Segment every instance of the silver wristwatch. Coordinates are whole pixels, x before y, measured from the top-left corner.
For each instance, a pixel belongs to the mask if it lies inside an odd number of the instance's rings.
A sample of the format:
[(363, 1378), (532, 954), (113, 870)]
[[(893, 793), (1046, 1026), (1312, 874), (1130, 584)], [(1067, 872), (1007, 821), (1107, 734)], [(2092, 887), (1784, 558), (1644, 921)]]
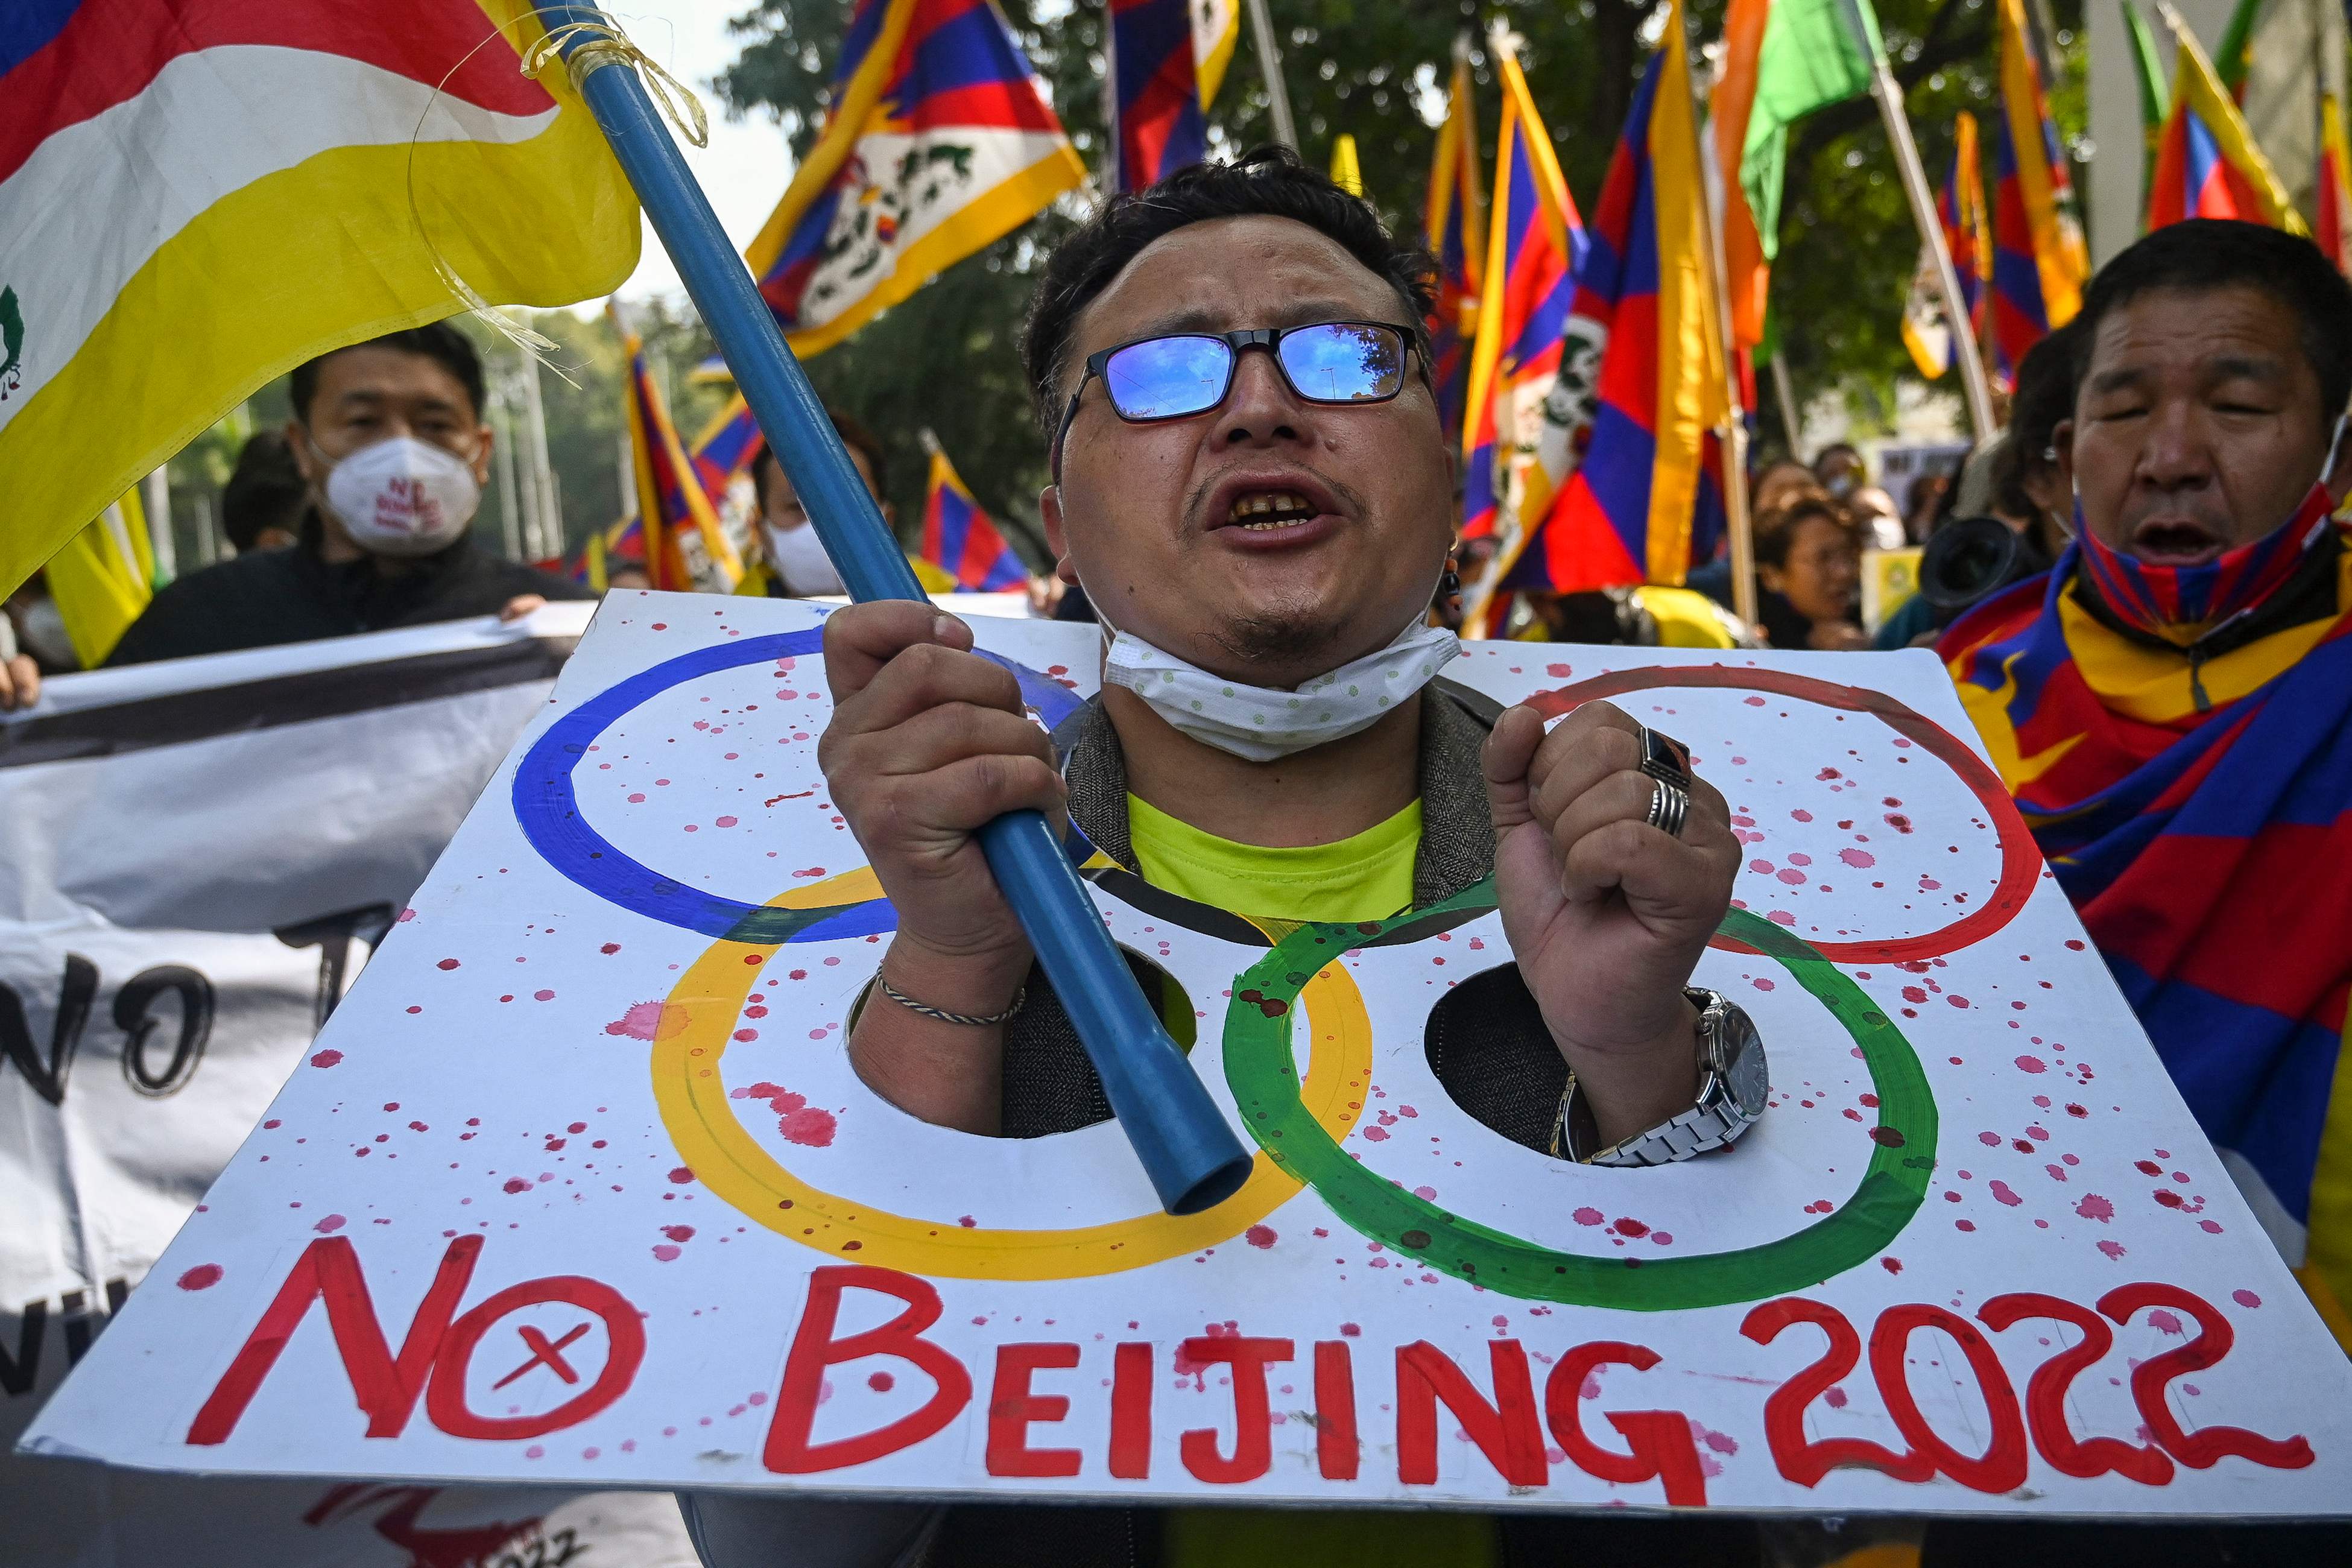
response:
[(1701, 1011), (1696, 1031), (1698, 1064), (1704, 1078), (1694, 1108), (1611, 1146), (1594, 1150), (1597, 1132), (1589, 1107), (1581, 1101), (1572, 1069), (1561, 1097), (1552, 1140), (1551, 1154), (1582, 1163), (1615, 1167), (1652, 1166), (1678, 1162), (1733, 1142), (1762, 1114), (1767, 1103), (1769, 1076), (1764, 1047), (1753, 1022), (1742, 1009), (1715, 990), (1690, 986), (1684, 995)]

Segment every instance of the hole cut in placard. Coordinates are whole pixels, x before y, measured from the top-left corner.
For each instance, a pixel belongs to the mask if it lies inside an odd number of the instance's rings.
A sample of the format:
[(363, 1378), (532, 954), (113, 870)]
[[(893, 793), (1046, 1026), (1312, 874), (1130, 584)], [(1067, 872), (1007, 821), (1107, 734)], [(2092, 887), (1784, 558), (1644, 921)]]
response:
[[(1027, 1016), (1026, 1026), (1009, 1036), (1003, 1063), (1003, 1126), (1004, 1136), (1034, 1137), (1077, 1131), (1111, 1120), (1112, 1113), (1099, 1079), (1041, 969), (1033, 966), (1024, 1016), (1049, 1008), (1051, 1019)], [(1198, 1040), (1198, 1017), (1193, 998), (1173, 973), (1145, 954), (1121, 943), (1120, 952), (1143, 994), (1181, 1049), (1189, 1057)]]
[(1560, 1097), (1567, 1081), (1566, 1065), (1516, 963), (1507, 963), (1476, 973), (1448, 989), (1431, 1009), (1424, 1029), (1424, 1053), (1433, 1079), (1455, 1105), (1476, 1121), (1514, 1142), (1548, 1153)]

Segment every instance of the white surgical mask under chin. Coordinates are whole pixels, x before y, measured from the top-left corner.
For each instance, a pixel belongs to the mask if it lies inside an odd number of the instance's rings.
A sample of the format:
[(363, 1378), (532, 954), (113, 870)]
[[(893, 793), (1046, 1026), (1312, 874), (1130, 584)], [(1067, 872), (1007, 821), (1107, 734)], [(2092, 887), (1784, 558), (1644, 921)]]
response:
[[(436, 553), (458, 541), (471, 522), (482, 499), (478, 484), (467, 462), (440, 447), (405, 436), (375, 442), (332, 462), (324, 485), (325, 502), (357, 546), (373, 554), (415, 558)], [(329, 461), (313, 444), (311, 450), (320, 462)]]
[(788, 591), (795, 596), (827, 595), (844, 592), (844, 583), (824, 551), (813, 524), (805, 523), (787, 529), (763, 523), (763, 534), (772, 565), (779, 572)]
[(1416, 616), (1393, 640), (1376, 651), (1288, 690), (1247, 685), (1209, 673), (1103, 621), (1109, 641), (1103, 680), (1132, 691), (1181, 734), (1254, 763), (1269, 763), (1364, 731), (1421, 690), (1446, 663), (1464, 651), (1455, 635)]

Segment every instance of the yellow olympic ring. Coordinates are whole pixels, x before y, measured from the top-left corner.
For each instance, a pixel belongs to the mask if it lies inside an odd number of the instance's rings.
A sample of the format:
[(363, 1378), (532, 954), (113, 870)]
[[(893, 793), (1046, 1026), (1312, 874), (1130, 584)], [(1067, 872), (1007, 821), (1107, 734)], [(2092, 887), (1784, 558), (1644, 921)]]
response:
[[(1181, 1218), (1156, 1211), (1113, 1222), (1063, 1230), (971, 1228), (885, 1212), (815, 1187), (784, 1168), (746, 1131), (730, 1105), (719, 1068), (747, 995), (777, 948), (720, 940), (686, 970), (666, 1003), (651, 1060), (657, 1108), (680, 1155), (704, 1186), (744, 1215), (794, 1241), (856, 1260), (934, 1277), (1027, 1280), (1098, 1277), (1148, 1265), (1230, 1241), (1290, 1199), (1304, 1184), (1258, 1152), (1244, 1186), (1215, 1208)], [(1345, 1140), (1360, 1117), (1371, 1073), (1371, 1030), (1360, 989), (1336, 960), (1316, 974), (1300, 994), (1318, 1032), (1301, 1100), (1335, 1142)], [(800, 889), (771, 902), (809, 898), (816, 889)]]

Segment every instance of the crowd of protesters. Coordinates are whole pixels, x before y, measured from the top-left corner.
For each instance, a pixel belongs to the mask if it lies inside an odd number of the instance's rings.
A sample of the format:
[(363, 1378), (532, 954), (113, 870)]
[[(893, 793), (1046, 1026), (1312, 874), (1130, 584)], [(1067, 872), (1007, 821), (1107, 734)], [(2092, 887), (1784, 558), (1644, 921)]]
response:
[[(1066, 614), (1103, 619), (1108, 673), (1063, 766), (1003, 669), (971, 656), (970, 631), (906, 604), (860, 605), (827, 623), (830, 787), (900, 915), (882, 972), (894, 1004), (867, 1007), (846, 1044), (860, 1074), (912, 1116), (982, 1133), (1035, 1136), (1102, 1118), (1101, 1091), (970, 837), (1002, 810), (1045, 808), (1156, 885), (1267, 918), (1376, 920), (1495, 873), (1517, 965), (1462, 1011), (1452, 1090), (1505, 1137), (1570, 1159), (1628, 1146), (1692, 1102), (1690, 969), (1725, 905), (1740, 857), (1718, 795), (1622, 713), (1593, 702), (1552, 731), (1517, 709), (1489, 726), (1429, 683), (1454, 649), (1423, 614), (1482, 552), (1450, 537), (1451, 472), (1419, 334), (1426, 280), (1368, 209), (1286, 156), (1185, 170), (1143, 201), (1118, 197), (1066, 241), (1045, 270), (1026, 351), (1055, 478), (1041, 501)], [(1902, 516), (1852, 445), (1762, 468), (1752, 484), (1758, 624), (1739, 623), (1722, 562), (1679, 586), (1529, 598), (1511, 636), (1640, 645), (1839, 652), (1935, 646), (2014, 798), (2185, 1096), (2314, 1299), (2352, 1345), (2352, 1126), (2332, 1122), (2352, 971), (2352, 560), (2333, 521), (2352, 470), (2341, 437), (2352, 387), (2352, 289), (2308, 240), (2252, 225), (2199, 220), (2157, 230), (2093, 279), (2080, 315), (2017, 367), (2007, 427)], [(430, 326), (328, 354), (294, 374), (292, 422), (246, 451), (227, 497), (240, 554), (165, 588), (113, 653), (119, 665), (527, 609), (586, 589), (478, 551), (464, 537), (490, 461), (480, 363), (461, 334)], [(820, 1504), (703, 1499), (697, 1526), (709, 1562), (773, 1562), (785, 1542), (839, 1543), (839, 1563), (982, 1562), (1009, 1518), (1079, 1562), (1149, 1534), (1176, 1561), (1359, 1551), (1353, 1525), (1324, 1516), (1182, 1523), (1131, 1510), (868, 1509), (846, 1530)], [(2253, 1535), (2184, 1527), (2117, 1550), (2059, 1526), (1948, 1526), (1929, 1534), (1929, 1561), (2250, 1563)], [(1418, 1548), (1444, 1562), (1549, 1561), (1586, 1551), (1693, 1562), (1696, 1524), (1446, 1523)], [(1421, 695), (1398, 708), (1237, 738), (1159, 689), (1297, 691), (1361, 663)], [(1099, 366), (1180, 317), (1226, 337), (1223, 393), (1180, 415), (1126, 406), (1148, 363), (1116, 383)], [(800, 596), (840, 589), (786, 477), (769, 460), (757, 469), (759, 563), (747, 592)], [(1365, 382), (1347, 401), (1306, 396), (1277, 340), (1344, 328)], [(1860, 615), (1864, 554), (1920, 545), (1923, 593), (1874, 629)], [(881, 447), (845, 416), (835, 426), (877, 491)], [(1669, 916), (1637, 922), (1601, 893), (1637, 887)], [(1682, 802), (1662, 825), (1651, 781), (1673, 776)], [(26, 700), (34, 682), (20, 655), (0, 704)], [(1753, 1560), (1754, 1548), (1709, 1539), (1710, 1561)], [(434, 505), (393, 518), (394, 489)], [(1563, 907), (1590, 910), (1565, 944)]]

